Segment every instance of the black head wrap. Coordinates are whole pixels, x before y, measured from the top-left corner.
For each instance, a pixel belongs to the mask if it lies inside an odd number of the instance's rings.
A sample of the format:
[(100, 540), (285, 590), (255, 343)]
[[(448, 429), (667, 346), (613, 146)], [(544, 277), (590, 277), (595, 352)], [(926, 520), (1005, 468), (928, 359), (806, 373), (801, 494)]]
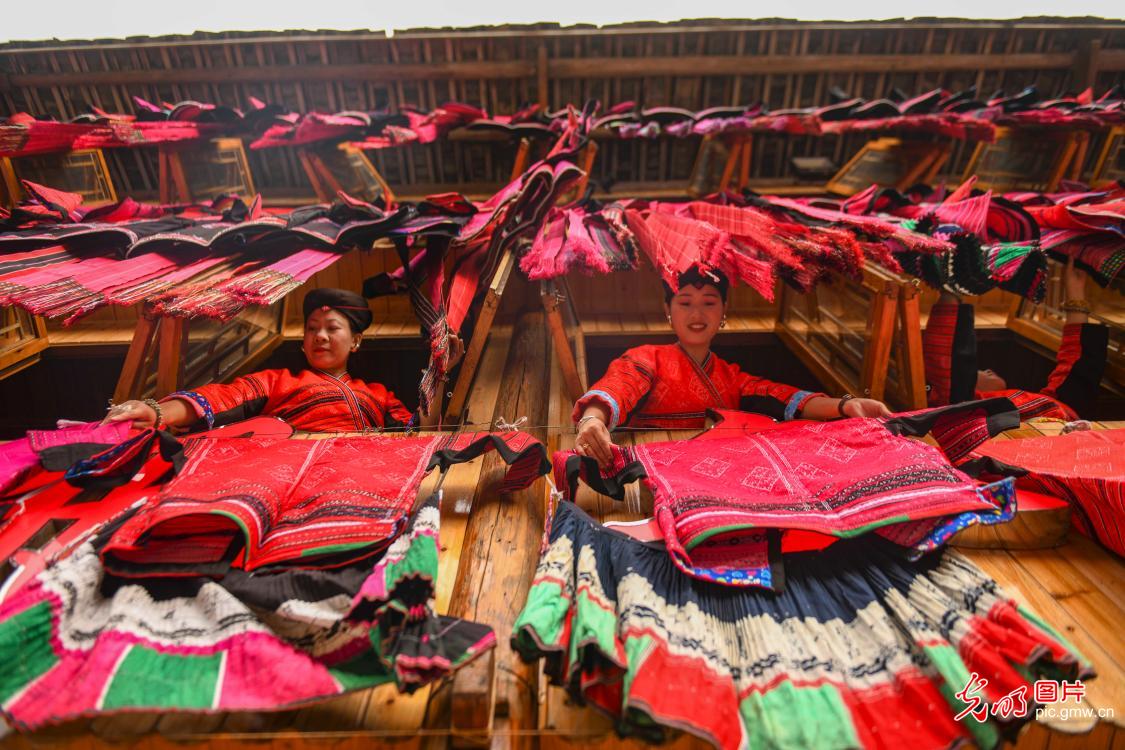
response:
[(347, 319), (353, 333), (361, 333), (370, 325), (373, 319), (373, 315), (365, 299), (358, 294), (347, 290), (332, 288), (319, 288), (311, 291), (305, 298), (303, 310), (306, 321), (313, 311), (326, 308), (336, 310)]
[[(729, 286), (729, 280), (722, 272), (716, 269), (711, 269), (702, 273), (697, 266), (692, 266), (690, 269), (680, 274), (678, 278), (679, 289), (685, 286), (701, 287), (705, 285), (712, 285), (717, 289), (723, 302), (727, 301)], [(670, 302), (675, 293), (666, 282), (662, 281), (666, 303)]]

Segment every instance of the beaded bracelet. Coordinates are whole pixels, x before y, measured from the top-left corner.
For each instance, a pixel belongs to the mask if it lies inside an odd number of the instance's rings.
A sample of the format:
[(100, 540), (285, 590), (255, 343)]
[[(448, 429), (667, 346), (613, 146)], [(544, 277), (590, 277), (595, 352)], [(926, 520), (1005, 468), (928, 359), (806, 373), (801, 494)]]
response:
[(154, 399), (148, 398), (142, 402), (152, 408), (155, 413), (155, 421), (153, 427), (156, 429), (160, 429), (163, 425), (163, 418), (162, 409), (160, 403)]

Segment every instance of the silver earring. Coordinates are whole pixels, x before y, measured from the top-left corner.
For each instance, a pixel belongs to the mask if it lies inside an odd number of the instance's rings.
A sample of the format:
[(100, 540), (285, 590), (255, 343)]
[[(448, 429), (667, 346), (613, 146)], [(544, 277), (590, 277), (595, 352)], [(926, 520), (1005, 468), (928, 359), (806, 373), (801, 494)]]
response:
[(721, 321), (720, 324), (720, 328), (725, 328), (727, 324), (726, 317), (724, 316)]

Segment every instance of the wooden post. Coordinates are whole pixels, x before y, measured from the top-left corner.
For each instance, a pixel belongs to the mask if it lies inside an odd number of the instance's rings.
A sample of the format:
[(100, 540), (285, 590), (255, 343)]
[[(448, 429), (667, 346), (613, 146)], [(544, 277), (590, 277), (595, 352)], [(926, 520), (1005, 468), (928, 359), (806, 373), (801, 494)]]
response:
[(307, 148), (300, 148), (298, 151), (298, 157), (302, 166), (318, 200), (324, 203), (332, 202), (335, 194), (329, 190), (323, 183), (313, 159)]
[(156, 398), (162, 398), (180, 389), (182, 385), (182, 378), (184, 345), (187, 329), (184, 319), (179, 317), (166, 317), (161, 320), (159, 335)]
[(568, 398), (572, 402), (578, 401), (584, 391), (577, 367), (575, 356), (571, 349), (560, 310), (560, 293), (553, 281), (543, 281), (540, 286), (540, 294), (553, 344), (560, 365)]
[(1089, 40), (1084, 44), (1080, 45), (1075, 54), (1075, 59), (1073, 71), (1074, 88), (1079, 90), (1094, 87), (1099, 70), (1099, 57), (1101, 52), (1102, 44), (1101, 40)]
[(899, 304), (899, 324), (902, 337), (904, 371), (900, 375), (907, 397), (907, 409), (921, 409), (927, 406), (926, 378), (924, 364), (921, 330), (918, 285), (917, 280), (911, 280), (900, 287)]
[(742, 145), (739, 173), (739, 180), (737, 184), (738, 190), (740, 192), (745, 189), (748, 184), (749, 180), (752, 150), (752, 136), (746, 135), (741, 139)]
[(744, 146), (743, 138), (735, 138), (730, 144), (730, 149), (718, 187), (718, 192), (725, 192), (729, 187), (730, 183), (733, 178), (735, 169)]
[(1076, 149), (1072, 157), (1068, 172), (1068, 179), (1073, 180), (1080, 180), (1085, 162), (1090, 142), (1090, 134), (1086, 131), (1079, 131), (1074, 133), (1077, 143)]
[(7, 157), (0, 157), (0, 190), (0, 198), (3, 198), (0, 204), (7, 207), (15, 207), (19, 202), (21, 191), (18, 179), (11, 159)]
[(159, 198), (162, 204), (167, 205), (176, 202), (171, 185), (171, 177), (168, 156), (164, 147), (158, 147), (158, 182)]
[(1067, 134), (1058, 159), (1051, 168), (1047, 182), (1045, 192), (1053, 192), (1057, 190), (1060, 183), (1067, 171), (1078, 150), (1078, 138), (1076, 133), (1071, 132)]
[(483, 349), (513, 267), (515, 263), (514, 253), (509, 249), (500, 260), (483, 302), (452, 393), (445, 412), (446, 422), (460, 423), (463, 409), (475, 372), (479, 364)]
[[(952, 153), (952, 143), (948, 142), (939, 147), (935, 156), (919, 179), (918, 181), (927, 184), (932, 184), (935, 180), (950, 158)], [(903, 187), (909, 188), (912, 185), (907, 185)]]
[(522, 138), (520, 141), (509, 180), (509, 182), (515, 181), (526, 170), (530, 154), (531, 143), (529, 138)]
[(868, 344), (863, 361), (863, 370), (861, 378), (862, 395), (881, 401), (885, 394), (887, 371), (889, 366), (891, 346), (893, 338), (898, 292), (898, 284), (885, 279), (874, 297), (868, 325)]
[(549, 60), (547, 48), (545, 44), (540, 44), (537, 50), (537, 63), (536, 74), (537, 72), (538, 103), (545, 109), (549, 108)]
[(139, 397), (142, 391), (146, 373), (145, 366), (148, 362), (153, 343), (159, 324), (159, 319), (145, 311), (138, 319), (136, 328), (125, 359), (124, 364), (115, 389), (113, 399), (117, 403)]
[(589, 139), (583, 152), (582, 164), (580, 165), (584, 173), (577, 184), (575, 191), (575, 198), (580, 199), (585, 193), (596, 158), (598, 147), (595, 141)]

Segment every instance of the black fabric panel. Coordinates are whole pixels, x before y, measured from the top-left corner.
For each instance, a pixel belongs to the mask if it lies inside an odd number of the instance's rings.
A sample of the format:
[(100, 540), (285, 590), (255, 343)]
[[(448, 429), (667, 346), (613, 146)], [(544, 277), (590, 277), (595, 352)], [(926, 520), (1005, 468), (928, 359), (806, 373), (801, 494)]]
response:
[(112, 447), (114, 444), (88, 443), (73, 443), (65, 445), (50, 447), (38, 452), (40, 463), (46, 471), (64, 471), (77, 461), (87, 459)]
[(452, 465), (470, 461), (482, 455), (490, 443), (508, 466), (513, 465), (523, 458), (537, 453), (539, 457), (538, 476), (543, 476), (551, 472), (551, 463), (547, 456), (545, 445), (538, 442), (531, 443), (521, 451), (515, 451), (499, 435), (487, 434), (459, 450), (447, 448), (434, 451), (427, 465), (427, 473), (435, 467), (444, 472)]
[(949, 402), (954, 404), (975, 399), (976, 384), (978, 373), (977, 344), (974, 306), (967, 304), (959, 304), (951, 350), (950, 387)]
[(1020, 424), (1020, 415), (1014, 404), (1007, 398), (995, 397), (975, 401), (971, 401), (927, 410), (917, 413), (893, 417), (885, 422), (887, 429), (895, 435), (920, 437), (930, 432), (939, 418), (970, 412), (976, 409), (984, 409), (988, 435), (992, 437), (1006, 430), (1018, 428)]
[(772, 397), (756, 395), (757, 396), (745, 396), (740, 399), (739, 406), (739, 410), (761, 414), (772, 418), (781, 421), (785, 419), (785, 412), (786, 404)]
[(1069, 406), (1084, 417), (1089, 417), (1097, 397), (1100, 382), (1106, 367), (1108, 351), (1109, 332), (1106, 326), (1095, 324), (1082, 324), (1080, 338), (1081, 351), (1078, 359), (1063, 382), (1055, 391), (1055, 397)]
[(602, 475), (597, 460), (592, 457), (573, 454), (566, 459), (565, 472), (568, 488), (568, 497), (572, 499), (576, 496), (579, 477), (594, 490), (617, 500), (623, 500), (625, 486), (643, 478), (647, 478), (647, 473), (640, 461), (633, 460), (614, 476), (608, 477)]
[(214, 428), (251, 418), (260, 415), (268, 400), (268, 396), (262, 396), (242, 403), (225, 411), (214, 413)]

